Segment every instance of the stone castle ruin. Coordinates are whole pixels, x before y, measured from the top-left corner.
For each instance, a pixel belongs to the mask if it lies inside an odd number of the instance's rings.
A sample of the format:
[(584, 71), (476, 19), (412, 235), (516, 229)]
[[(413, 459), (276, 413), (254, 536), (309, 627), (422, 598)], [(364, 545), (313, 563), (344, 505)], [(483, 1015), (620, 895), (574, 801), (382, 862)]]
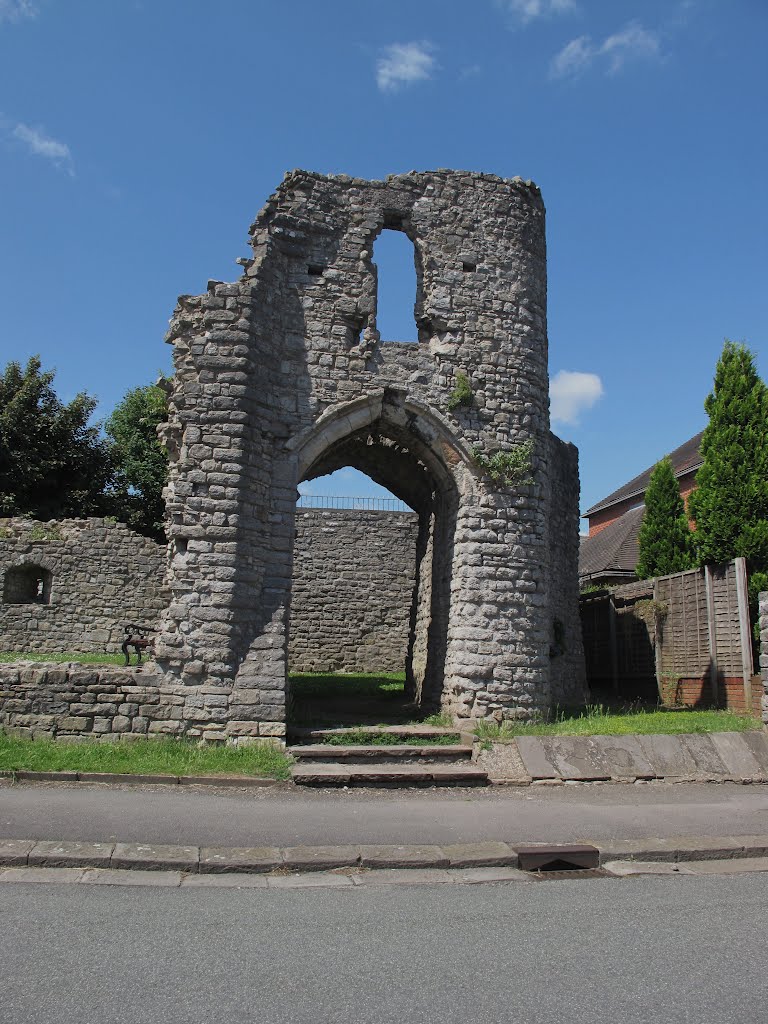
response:
[[(167, 603), (157, 631), (154, 666), (141, 674), (141, 685), (156, 687), (160, 707), (169, 705), (180, 732), (229, 739), (285, 733), (291, 604), (298, 485), (346, 465), (359, 469), (403, 500), (417, 513), (405, 664), (408, 694), (426, 711), (443, 708), (460, 718), (517, 718), (584, 700), (585, 686), (578, 608), (578, 452), (549, 432), (544, 207), (538, 187), (527, 181), (463, 172), (410, 173), (376, 181), (295, 171), (288, 174), (250, 228), (253, 253), (237, 283), (210, 282), (205, 295), (180, 297), (168, 336), (174, 347), (175, 372), (164, 439), (169, 451)], [(372, 248), (382, 230), (402, 231), (412, 243), (417, 279), (415, 344), (381, 338), (377, 325), (377, 274)]]

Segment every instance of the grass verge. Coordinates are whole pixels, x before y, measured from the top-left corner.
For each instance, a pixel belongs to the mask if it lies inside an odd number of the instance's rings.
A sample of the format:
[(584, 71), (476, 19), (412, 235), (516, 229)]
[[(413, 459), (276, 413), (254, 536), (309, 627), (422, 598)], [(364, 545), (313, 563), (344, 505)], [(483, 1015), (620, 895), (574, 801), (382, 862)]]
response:
[(52, 663), (65, 663), (72, 662), (82, 664), (105, 665), (124, 665), (124, 656), (120, 653), (105, 653), (97, 652), (93, 653), (73, 652), (36, 652), (0, 652), (0, 663), (9, 663), (21, 661), (28, 661)]
[(679, 710), (645, 709), (617, 712), (598, 705), (579, 710), (559, 712), (555, 720), (548, 722), (478, 722), (474, 732), (482, 740), (498, 740), (511, 739), (517, 736), (580, 735), (672, 734), (748, 731), (761, 728), (761, 723), (752, 717), (722, 710), (683, 709)]
[(189, 775), (239, 775), (285, 779), (289, 777), (292, 760), (278, 744), (268, 741), (246, 746), (199, 746), (193, 742), (168, 738), (124, 743), (75, 742), (66, 744), (44, 739), (22, 739), (0, 733), (0, 770), (99, 772), (132, 774)]

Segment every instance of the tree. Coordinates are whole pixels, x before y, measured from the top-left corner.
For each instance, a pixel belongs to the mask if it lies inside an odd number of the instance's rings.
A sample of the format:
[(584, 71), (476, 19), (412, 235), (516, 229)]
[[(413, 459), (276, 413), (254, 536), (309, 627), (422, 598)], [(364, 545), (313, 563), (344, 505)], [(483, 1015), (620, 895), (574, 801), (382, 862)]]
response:
[(678, 572), (693, 567), (693, 551), (692, 536), (679, 486), (669, 457), (665, 457), (653, 469), (645, 494), (645, 510), (638, 536), (639, 556), (636, 573), (642, 579)]
[(703, 464), (697, 475), (697, 489), (689, 497), (689, 510), (696, 523), (695, 546), (699, 564), (722, 562), (738, 556), (746, 559), (749, 578), (750, 615), (756, 636), (758, 631), (758, 593), (768, 588), (768, 389), (756, 371), (753, 354), (743, 344), (726, 341), (716, 369), (713, 391), (704, 402), (710, 421), (703, 434), (701, 449)]
[(128, 392), (106, 422), (105, 429), (112, 442), (112, 456), (115, 468), (115, 477), (112, 493), (113, 513), (121, 520), (140, 532), (158, 539), (164, 539), (163, 522), (165, 508), (162, 492), (168, 474), (168, 456), (157, 435), (157, 426), (167, 419), (167, 397), (163, 386), (165, 382), (163, 378), (157, 384), (137, 388)]
[(768, 390), (755, 369), (753, 354), (742, 344), (727, 341), (717, 365), (713, 390), (704, 403), (710, 420), (702, 436), (701, 449), (703, 464), (697, 475), (697, 488), (689, 498), (689, 511), (696, 523), (695, 546), (699, 564), (722, 562), (743, 555), (752, 571), (768, 569)]
[(102, 514), (105, 510), (105, 489), (110, 481), (111, 467), (107, 445), (100, 436), (98, 426), (87, 425), (97, 403), (93, 397), (81, 392), (68, 405), (62, 403), (53, 389), (54, 371), (42, 372), (40, 357), (31, 357), (24, 369), (15, 361), (8, 363), (0, 378), (0, 516), (29, 515), (42, 520), (67, 517), (83, 517)]

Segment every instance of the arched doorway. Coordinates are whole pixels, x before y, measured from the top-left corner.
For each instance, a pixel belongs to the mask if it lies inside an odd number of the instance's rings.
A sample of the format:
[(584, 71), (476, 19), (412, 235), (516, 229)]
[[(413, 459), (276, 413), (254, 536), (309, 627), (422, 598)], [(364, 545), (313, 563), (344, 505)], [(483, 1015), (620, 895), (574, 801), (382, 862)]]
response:
[[(403, 391), (387, 388), (378, 399), (352, 403), (321, 419), (314, 431), (298, 447), (298, 482), (308, 481), (347, 466), (359, 470), (403, 501), (417, 515), (410, 600), (407, 616), (407, 640), (403, 653), (405, 713), (419, 719), (439, 710), (443, 701), (451, 599), (451, 583), (459, 494), (455, 471), (464, 465), (459, 448), (431, 411), (408, 402)], [(292, 702), (289, 689), (289, 720), (299, 698)]]

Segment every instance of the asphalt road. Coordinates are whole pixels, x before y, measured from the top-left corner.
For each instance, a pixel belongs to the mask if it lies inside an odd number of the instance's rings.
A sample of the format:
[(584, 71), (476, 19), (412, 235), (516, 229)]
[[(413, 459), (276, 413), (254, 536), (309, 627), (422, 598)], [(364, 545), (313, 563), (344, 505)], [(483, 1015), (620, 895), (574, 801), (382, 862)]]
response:
[(0, 838), (100, 840), (222, 846), (367, 843), (426, 843), (469, 842), (483, 840), (566, 842), (581, 839), (641, 838), (680, 835), (733, 835), (768, 834), (768, 786), (709, 785), (618, 785), (448, 791), (305, 791), (289, 788), (241, 791), (158, 787), (127, 788), (98, 785), (20, 784), (0, 783)]
[(21, 1024), (191, 1024), (217, 1022), (273, 1024), (502, 1024), (635, 1024), (737, 1024), (764, 1020), (768, 987), (768, 875), (743, 875), (733, 876), (576, 880), (446, 887), (394, 886), (346, 890), (203, 890), (19, 884), (0, 886), (0, 927), (3, 938), (3, 970), (0, 976), (0, 1020)]

